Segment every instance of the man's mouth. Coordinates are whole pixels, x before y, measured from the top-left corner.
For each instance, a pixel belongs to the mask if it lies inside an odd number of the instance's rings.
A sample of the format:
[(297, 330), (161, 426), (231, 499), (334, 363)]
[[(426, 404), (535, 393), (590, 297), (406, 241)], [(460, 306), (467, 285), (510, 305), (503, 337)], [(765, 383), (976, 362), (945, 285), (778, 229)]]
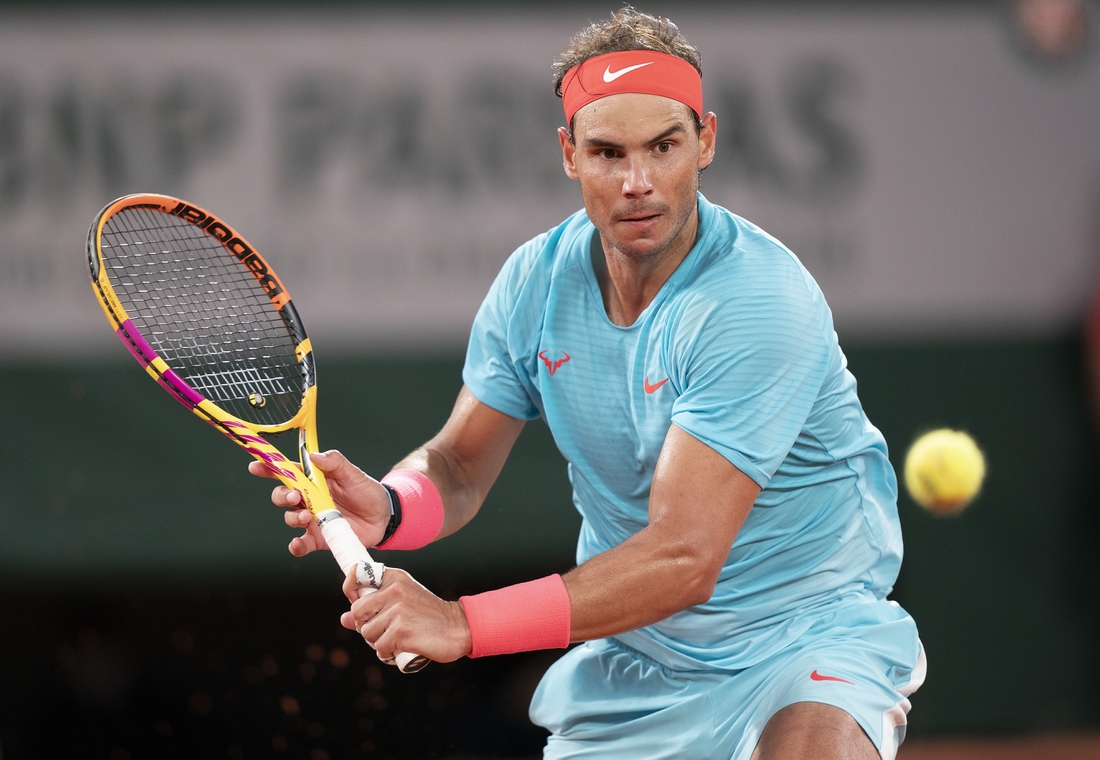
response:
[(636, 224), (644, 224), (652, 222), (662, 215), (661, 211), (647, 210), (639, 210), (641, 211), (623, 214), (618, 217), (617, 221), (622, 222)]

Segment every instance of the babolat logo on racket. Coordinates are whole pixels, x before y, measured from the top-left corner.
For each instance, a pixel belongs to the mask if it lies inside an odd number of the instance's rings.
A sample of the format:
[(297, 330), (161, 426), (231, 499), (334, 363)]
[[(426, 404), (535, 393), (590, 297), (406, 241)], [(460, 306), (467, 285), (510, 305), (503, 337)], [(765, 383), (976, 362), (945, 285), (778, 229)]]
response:
[(269, 270), (267, 263), (243, 240), (228, 226), (212, 215), (206, 213), (186, 203), (181, 202), (168, 212), (202, 229), (221, 243), (245, 265), (264, 289), (267, 295), (278, 309), (285, 305), (289, 298), (277, 276)]

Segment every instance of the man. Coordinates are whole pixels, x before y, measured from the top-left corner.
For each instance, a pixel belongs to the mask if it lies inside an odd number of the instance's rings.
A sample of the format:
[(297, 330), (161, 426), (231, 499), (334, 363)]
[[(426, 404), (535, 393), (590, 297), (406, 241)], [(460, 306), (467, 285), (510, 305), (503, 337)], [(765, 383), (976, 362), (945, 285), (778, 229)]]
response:
[[(568, 462), (575, 503), (583, 517), (576, 568), (567, 573), (446, 603), (398, 570), (387, 571), (379, 591), (357, 600), (355, 572), (344, 587), (355, 603), (343, 619), (386, 658), (405, 650), (439, 661), (587, 642), (564, 655), (545, 675), (531, 705), (531, 719), (551, 730), (545, 757), (700, 758), (890, 758), (903, 736), (909, 695), (923, 679), (923, 655), (912, 618), (887, 600), (902, 558), (895, 481), (882, 437), (862, 412), (821, 292), (794, 256), (772, 237), (699, 195), (699, 174), (713, 159), (717, 119), (702, 108), (699, 57), (671, 22), (627, 8), (577, 34), (556, 65), (568, 126), (559, 130), (565, 172), (580, 183), (585, 209), (517, 250), (503, 267), (474, 321), (459, 398), (441, 433), (407, 457), (379, 484), (332, 451), (315, 458), (364, 544), (411, 549), (460, 529), (478, 510), (527, 419), (544, 418)], [(290, 509), (285, 522), (308, 530), (289, 547), (296, 556), (324, 546), (306, 511)], [(277, 506), (298, 507), (299, 495), (280, 486), (272, 494)]]

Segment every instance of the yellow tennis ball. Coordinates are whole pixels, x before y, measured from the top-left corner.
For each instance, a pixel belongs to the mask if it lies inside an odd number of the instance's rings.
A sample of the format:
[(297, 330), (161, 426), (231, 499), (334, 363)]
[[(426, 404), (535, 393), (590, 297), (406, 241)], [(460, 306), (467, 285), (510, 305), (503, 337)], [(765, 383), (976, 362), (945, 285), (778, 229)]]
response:
[(986, 473), (985, 458), (972, 437), (966, 433), (945, 428), (932, 431), (920, 436), (910, 448), (906, 456), (904, 476), (907, 488), (914, 501), (935, 514), (948, 514), (957, 512), (967, 506), (979, 492)]

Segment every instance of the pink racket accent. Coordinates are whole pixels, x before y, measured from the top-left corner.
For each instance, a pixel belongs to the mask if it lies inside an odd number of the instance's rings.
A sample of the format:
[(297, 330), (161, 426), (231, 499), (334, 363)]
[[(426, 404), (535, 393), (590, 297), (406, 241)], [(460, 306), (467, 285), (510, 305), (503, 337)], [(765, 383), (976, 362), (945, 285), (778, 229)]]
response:
[(116, 332), (122, 342), (142, 367), (146, 367), (157, 355), (155, 351), (134, 326), (128, 318), (120, 326)]
[[(154, 348), (148, 343), (128, 318), (120, 326), (116, 332), (122, 342), (142, 367), (146, 367), (158, 356)], [(169, 369), (164, 372), (158, 383), (183, 405), (192, 408), (204, 401), (205, 397), (196, 391), (173, 371)]]
[[(196, 406), (206, 398), (196, 391), (173, 371), (169, 369), (164, 372), (161, 382), (169, 391), (174, 391), (174, 395), (182, 396), (186, 405), (191, 406)], [(165, 384), (165, 380), (170, 381)]]

